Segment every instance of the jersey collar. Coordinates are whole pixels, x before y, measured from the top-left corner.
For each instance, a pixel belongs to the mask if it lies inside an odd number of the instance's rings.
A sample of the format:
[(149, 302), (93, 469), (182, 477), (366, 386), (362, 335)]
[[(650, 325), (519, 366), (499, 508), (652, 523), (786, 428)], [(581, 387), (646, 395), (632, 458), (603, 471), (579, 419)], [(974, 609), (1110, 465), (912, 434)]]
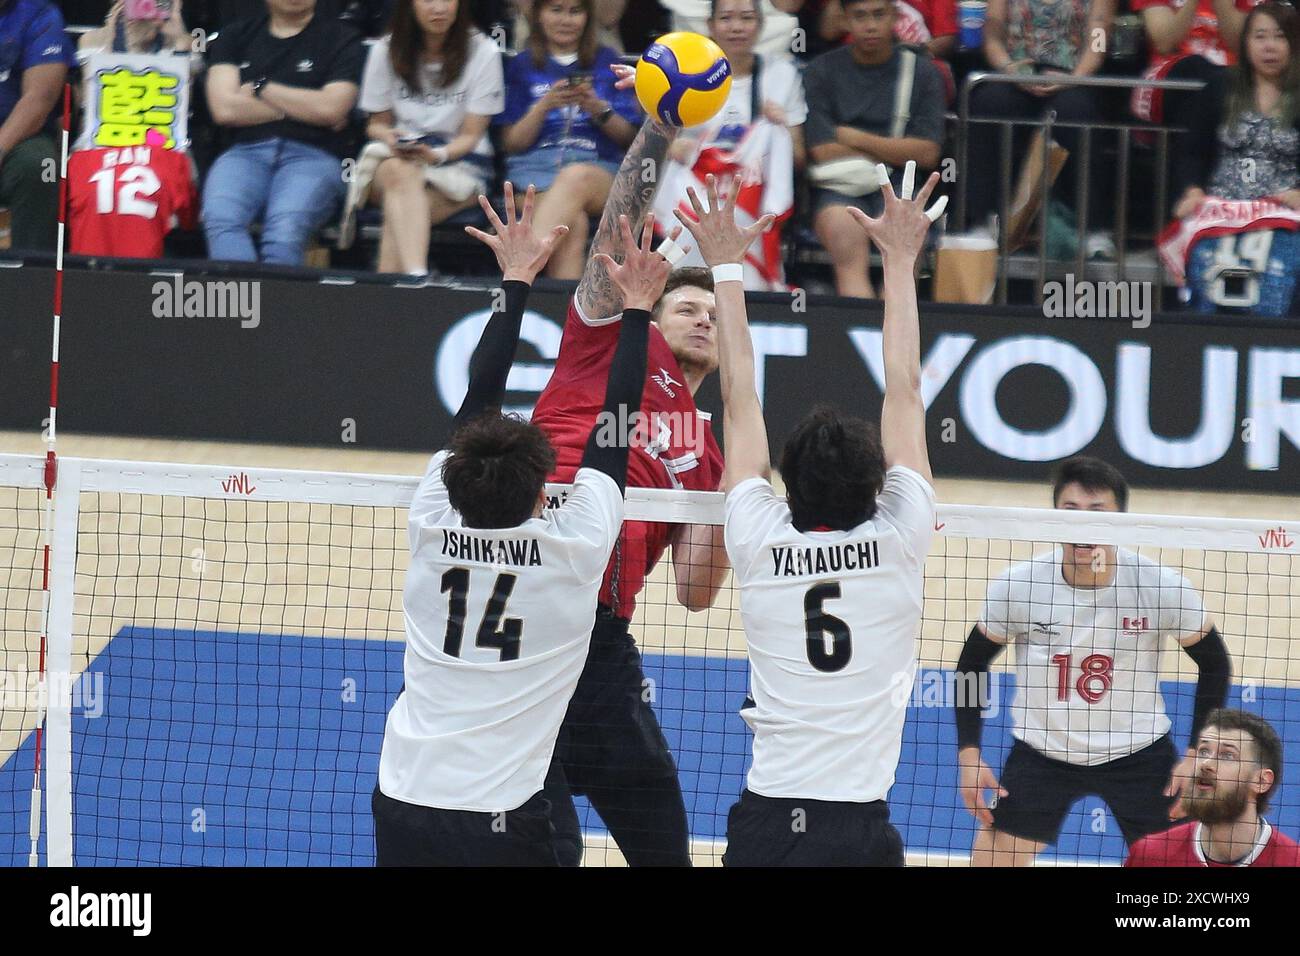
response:
[[(1260, 820), (1261, 826), (1258, 831), (1256, 841), (1250, 852), (1244, 857), (1230, 865), (1241, 867), (1246, 867), (1252, 865), (1262, 853), (1271, 839), (1271, 825), (1262, 816)], [(1201, 842), (1204, 824), (1198, 822), (1193, 835), (1193, 844), (1196, 857), (1202, 865), (1209, 866), (1209, 862), (1203, 852)]]

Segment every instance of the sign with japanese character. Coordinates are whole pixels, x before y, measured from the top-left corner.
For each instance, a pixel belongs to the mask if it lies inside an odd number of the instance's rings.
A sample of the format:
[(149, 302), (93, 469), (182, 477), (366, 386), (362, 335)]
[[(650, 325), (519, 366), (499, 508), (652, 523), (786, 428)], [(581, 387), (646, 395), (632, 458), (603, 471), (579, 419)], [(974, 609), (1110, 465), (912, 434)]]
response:
[(105, 147), (116, 148), (150, 145), (185, 151), (189, 145), (187, 122), (189, 103), (190, 67), (188, 57), (171, 54), (127, 54), (100, 52), (90, 57), (83, 70), (86, 80), (85, 125), (76, 145), (78, 149)]

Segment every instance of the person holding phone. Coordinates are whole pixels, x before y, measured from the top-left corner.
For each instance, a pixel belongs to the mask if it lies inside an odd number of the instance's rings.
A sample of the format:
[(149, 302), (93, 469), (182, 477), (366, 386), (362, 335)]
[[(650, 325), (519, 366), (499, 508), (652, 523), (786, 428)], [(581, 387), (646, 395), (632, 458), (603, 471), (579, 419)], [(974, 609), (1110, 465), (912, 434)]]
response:
[(550, 260), (546, 274), (554, 278), (576, 279), (583, 275), (590, 219), (602, 211), (621, 158), (635, 135), (641, 116), (632, 91), (615, 90), (616, 77), (608, 67), (619, 59), (614, 49), (597, 45), (598, 24), (592, 0), (533, 0), (528, 11), (530, 31), (527, 49), (514, 57), (506, 69), (506, 107), (496, 121), (502, 128), (502, 144), (507, 154), (507, 176), (520, 190), (533, 184), (540, 194), (536, 217), (539, 231), (566, 224), (570, 230)]
[(79, 59), (86, 59), (91, 55), (102, 52), (153, 54), (167, 51), (183, 54), (190, 53), (193, 40), (183, 22), (181, 0), (115, 0), (108, 13), (104, 25), (83, 34), (78, 45)]
[(430, 228), (473, 205), (492, 179), (492, 148), (486, 134), (492, 117), (503, 108), (501, 53), (493, 42), (473, 28), (469, 0), (397, 0), (390, 25), (391, 33), (371, 46), (358, 106), (369, 114), (368, 137), (393, 151), (376, 169), (368, 200), (383, 207), (384, 217), (378, 271), (427, 275)]

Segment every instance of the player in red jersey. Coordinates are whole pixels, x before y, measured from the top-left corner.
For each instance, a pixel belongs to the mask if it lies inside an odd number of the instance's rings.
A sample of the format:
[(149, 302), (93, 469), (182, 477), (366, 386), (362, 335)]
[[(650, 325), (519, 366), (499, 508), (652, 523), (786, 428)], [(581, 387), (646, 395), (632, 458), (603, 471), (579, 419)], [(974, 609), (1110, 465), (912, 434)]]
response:
[(1239, 710), (1217, 709), (1210, 713), (1197, 744), (1194, 785), (1183, 792), (1182, 805), (1191, 822), (1148, 836), (1132, 844), (1126, 867), (1224, 867), (1231, 866), (1300, 867), (1300, 845), (1271, 825), (1262, 815), (1280, 784), (1282, 771), (1282, 744), (1275, 730), (1262, 718)]
[[(571, 794), (584, 793), (601, 817), (630, 865), (689, 865), (689, 831), (675, 763), (650, 703), (640, 655), (627, 628), (646, 577), (670, 547), (678, 601), (692, 611), (710, 607), (728, 570), (721, 527), (629, 522), (625, 522), (603, 581), (587, 662), (565, 719), (547, 787), (560, 863), (578, 865), (583, 845)], [(549, 436), (558, 456), (553, 482), (571, 481), (600, 406), (603, 385), (617, 338), (622, 301), (606, 270), (607, 257), (619, 253), (619, 216), (626, 216), (636, 229), (653, 203), (658, 171), (667, 168), (667, 151), (678, 132), (647, 119), (619, 168), (592, 244), (591, 255), (570, 307), (553, 376), (537, 403), (532, 419)], [(705, 269), (682, 269), (672, 275), (653, 313), (640, 424), (628, 465), (628, 486), (716, 492), (720, 486), (723, 460), (706, 414), (696, 409), (693, 394), (718, 365), (712, 275)]]
[(76, 151), (69, 159), (70, 254), (78, 255), (110, 256), (126, 258), (161, 258), (164, 237), (176, 224), (190, 230), (197, 224), (198, 200), (190, 159), (184, 154), (157, 146), (133, 146), (117, 148), (98, 148)]

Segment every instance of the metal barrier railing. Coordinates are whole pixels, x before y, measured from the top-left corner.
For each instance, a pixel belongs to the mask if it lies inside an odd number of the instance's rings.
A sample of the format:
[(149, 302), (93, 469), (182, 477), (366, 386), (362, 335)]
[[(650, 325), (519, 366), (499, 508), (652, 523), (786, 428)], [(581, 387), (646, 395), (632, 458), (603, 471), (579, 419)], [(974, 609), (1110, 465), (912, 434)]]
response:
[[(999, 126), (999, 181), (1004, 199), (999, 205), (997, 303), (1007, 303), (1009, 243), (1009, 207), (1013, 198), (1011, 182), (1012, 130), (1017, 126), (1042, 129), (1042, 162), (1046, 168), (1053, 128), (1079, 129), (1076, 201), (1078, 244), (1076, 263), (1077, 274), (1083, 276), (1087, 261), (1088, 207), (1092, 137), (1094, 130), (1117, 131), (1119, 144), (1116, 172), (1115, 264), (1118, 280), (1124, 281), (1127, 274), (1127, 259), (1130, 155), (1134, 130), (1156, 135), (1156, 187), (1153, 194), (1155, 235), (1160, 233), (1166, 221), (1169, 133), (1184, 132), (1179, 128), (1139, 123), (1095, 123), (1057, 122), (1055, 110), (1048, 109), (1041, 118), (1031, 120), (970, 117), (971, 91), (980, 84), (999, 83), (1126, 89), (1148, 88), (1192, 92), (1201, 91), (1206, 84), (1200, 80), (1158, 80), (1100, 76), (1034, 75), (976, 72), (967, 75), (959, 94), (958, 123), (958, 187), (955, 219), (961, 231), (969, 228), (967, 191), (970, 124), (975, 123)], [(1047, 273), (1047, 221), (1051, 180), (1043, 175), (1038, 213), (1038, 242), (1036, 299), (1040, 304)], [(1163, 270), (1156, 256), (1156, 289), (1163, 287)]]

